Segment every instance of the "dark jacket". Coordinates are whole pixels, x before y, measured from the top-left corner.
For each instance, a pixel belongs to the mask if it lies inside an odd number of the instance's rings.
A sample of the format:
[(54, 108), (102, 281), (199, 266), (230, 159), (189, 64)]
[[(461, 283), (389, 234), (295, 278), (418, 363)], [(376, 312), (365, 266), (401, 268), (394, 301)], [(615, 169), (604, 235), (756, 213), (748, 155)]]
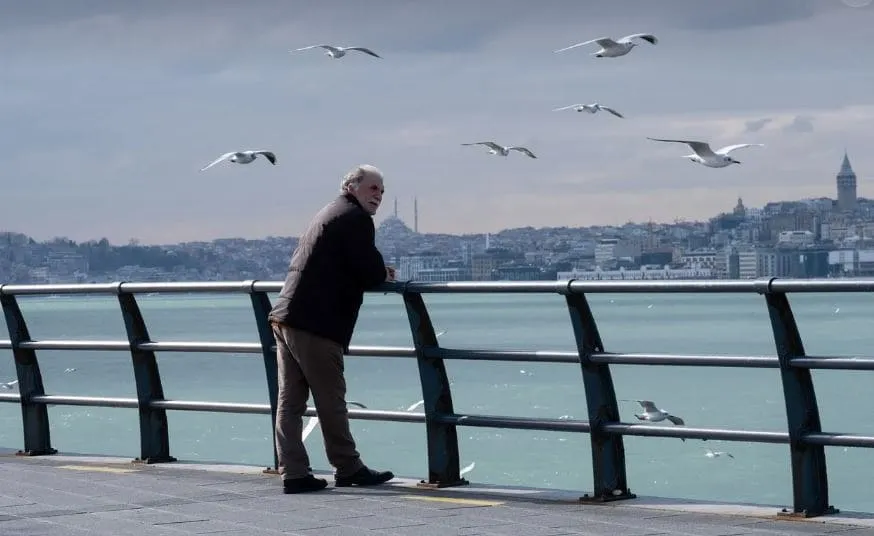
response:
[(288, 274), (279, 296), (269, 316), (269, 320), (318, 335), (339, 343), (347, 351), (358, 316), (365, 290), (374, 288), (386, 280), (386, 268), (383, 257), (375, 246), (375, 229), (372, 216), (368, 214), (352, 195), (342, 194), (317, 213), (300, 239), (291, 259)]

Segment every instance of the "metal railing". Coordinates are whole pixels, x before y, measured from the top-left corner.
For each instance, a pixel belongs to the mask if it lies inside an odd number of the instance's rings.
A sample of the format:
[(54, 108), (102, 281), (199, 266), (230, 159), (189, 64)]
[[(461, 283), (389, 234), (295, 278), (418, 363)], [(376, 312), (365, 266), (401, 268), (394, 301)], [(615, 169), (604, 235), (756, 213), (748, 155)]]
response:
[[(623, 436), (645, 436), (790, 444), (794, 515), (810, 517), (837, 512), (830, 504), (824, 446), (874, 447), (874, 437), (823, 432), (810, 369), (874, 370), (874, 358), (807, 356), (786, 294), (806, 292), (874, 292), (874, 280), (784, 280), (773, 279), (748, 281), (585, 281), (388, 283), (377, 290), (401, 294), (412, 334), (414, 347), (352, 346), (348, 355), (417, 359), (424, 404), (424, 415), (401, 411), (349, 410), (352, 419), (426, 423), (428, 477), (420, 484), (432, 488), (467, 484), (460, 474), (457, 426), (488, 427), (589, 433), (591, 441), (594, 490), (580, 500), (611, 501), (636, 497), (628, 488)], [(67, 285), (0, 285), (0, 300), (11, 339), (0, 341), (0, 348), (12, 349), (20, 394), (0, 394), (0, 401), (21, 404), (24, 438), (23, 455), (44, 455), (58, 452), (51, 446), (47, 404), (135, 408), (139, 411), (141, 453), (137, 461), (152, 463), (175, 461), (170, 452), (166, 410), (269, 414), (275, 421), (277, 388), (276, 354), (272, 332), (267, 320), (271, 305), (268, 294), (280, 291), (282, 282), (246, 281), (236, 282), (75, 284)], [(593, 293), (645, 293), (757, 293), (764, 296), (776, 347), (776, 356), (740, 356), (636, 354), (606, 352), (586, 296)], [(609, 364), (761, 368), (779, 368), (786, 408), (787, 432), (775, 432), (686, 427), (667, 427), (621, 422)], [(468, 350), (441, 348), (422, 295), (430, 293), (539, 293), (564, 295), (576, 344), (576, 352)], [(464, 414), (455, 413), (444, 359), (573, 363), (581, 368), (589, 419), (576, 420)], [(152, 341), (135, 295), (157, 293), (248, 293), (259, 333), (259, 343), (169, 342)], [(261, 353), (265, 367), (270, 404), (249, 404), (165, 399), (155, 352)], [(32, 340), (16, 296), (52, 294), (100, 294), (117, 296), (127, 335), (127, 341)], [(131, 352), (137, 398), (118, 398), (50, 395), (45, 393), (36, 350), (127, 351)], [(306, 415), (316, 415), (310, 407)]]

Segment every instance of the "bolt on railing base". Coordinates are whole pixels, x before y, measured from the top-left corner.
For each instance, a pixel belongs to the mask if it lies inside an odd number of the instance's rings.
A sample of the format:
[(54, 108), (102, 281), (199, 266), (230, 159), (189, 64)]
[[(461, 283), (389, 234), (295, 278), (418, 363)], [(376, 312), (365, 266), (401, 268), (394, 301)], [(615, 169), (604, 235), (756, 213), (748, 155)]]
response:
[(579, 497), (578, 502), (586, 504), (599, 503), (604, 503), (637, 498), (638, 497), (629, 490), (622, 491), (618, 489), (613, 491), (614, 492), (609, 494), (593, 495), (585, 494), (581, 497)]
[(143, 464), (148, 465), (152, 464), (163, 463), (176, 462), (177, 458), (170, 456), (162, 456), (158, 457), (151, 457), (144, 459), (138, 457), (134, 459), (131, 463), (136, 464)]
[(30, 451), (19, 450), (14, 454), (17, 456), (38, 456), (53, 455), (58, 453), (57, 449), (49, 448), (50, 449), (36, 450), (28, 450)]
[(840, 513), (840, 510), (830, 505), (822, 512), (811, 512), (807, 510), (803, 510), (798, 512), (791, 511), (786, 508), (777, 513), (777, 517), (781, 518), (785, 518), (789, 520), (794, 519), (804, 519), (817, 517), (825, 515), (831, 515)]
[(430, 489), (437, 489), (450, 487), (465, 486), (470, 484), (469, 481), (463, 478), (459, 478), (457, 481), (447, 482), (448, 481), (426, 482), (425, 480), (421, 480), (416, 484), (417, 488)]

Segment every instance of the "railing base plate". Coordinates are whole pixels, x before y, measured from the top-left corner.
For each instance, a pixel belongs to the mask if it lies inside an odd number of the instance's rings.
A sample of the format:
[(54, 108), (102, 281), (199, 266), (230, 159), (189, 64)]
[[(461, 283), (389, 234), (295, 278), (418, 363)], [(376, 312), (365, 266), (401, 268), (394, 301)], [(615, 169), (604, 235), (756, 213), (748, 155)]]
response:
[(451, 482), (427, 482), (424, 480), (422, 480), (416, 484), (416, 488), (429, 489), (436, 489), (469, 485), (469, 481), (462, 478), (457, 481)]
[(578, 502), (587, 504), (612, 502), (622, 500), (633, 499), (637, 497), (636, 494), (631, 493), (630, 490), (623, 492), (620, 490), (615, 490), (620, 492), (597, 496), (586, 494), (578, 498)]
[(777, 513), (777, 517), (789, 520), (796, 519), (805, 519), (817, 517), (825, 515), (831, 515), (838, 514), (840, 510), (830, 505), (829, 505), (824, 512), (818, 513), (812, 513), (806, 510), (803, 510), (799, 512), (790, 511), (784, 508), (779, 512)]
[(265, 474), (278, 475), (279, 473), (277, 468), (266, 467), (262, 472), (262, 474)]
[(152, 464), (163, 463), (175, 462), (178, 460), (172, 456), (163, 456), (161, 457), (151, 457), (144, 459), (139, 458), (135, 458), (131, 463), (136, 464), (143, 464), (148, 465)]
[(51, 448), (44, 450), (28, 450), (30, 451), (19, 450), (14, 454), (17, 456), (38, 456), (53, 455), (58, 453), (57, 449)]

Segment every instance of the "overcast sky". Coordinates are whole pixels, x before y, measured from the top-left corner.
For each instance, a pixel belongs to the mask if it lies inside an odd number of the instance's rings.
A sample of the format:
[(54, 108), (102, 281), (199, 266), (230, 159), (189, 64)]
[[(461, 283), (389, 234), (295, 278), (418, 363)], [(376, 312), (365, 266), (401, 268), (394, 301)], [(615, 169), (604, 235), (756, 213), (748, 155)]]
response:
[[(432, 1), (151, 0), (139, 3), (110, 0), (8, 2), (0, 22), (0, 49), (5, 51), (0, 77), (0, 141), (5, 149), (0, 227), (44, 239), (60, 236), (83, 240), (106, 237), (115, 244), (135, 237), (144, 243), (299, 234), (315, 211), (336, 195), (341, 175), (358, 163), (376, 164), (386, 174), (386, 195), (376, 223), (389, 215), (396, 195), (401, 216), (412, 226), (412, 197), (418, 195), (420, 232), (494, 232), (507, 227), (618, 224), (628, 221), (702, 219), (731, 208), (740, 194), (749, 207), (775, 200), (835, 195), (835, 179), (845, 147), (859, 178), (859, 196), (873, 196), (874, 55), (870, 54), (874, 7), (861, 0), (672, 0), (552, 1), (508, 0)], [(646, 136), (706, 140), (717, 146), (746, 142), (767, 144), (733, 153), (743, 163), (718, 170), (683, 160), (687, 146), (648, 141)], [(556, 54), (553, 50), (593, 38), (651, 31), (661, 40), (655, 47), (644, 42), (622, 58), (594, 58), (595, 44)], [(279, 163), (223, 164), (200, 173), (199, 169), (224, 152), (249, 148), (275, 150)], [(336, 61), (315, 50), (290, 54), (288, 50), (316, 43), (368, 46), (384, 59), (352, 53)], [(539, 156), (535, 161), (515, 152), (505, 159), (460, 143), (487, 140), (526, 146)], [(559, 106), (597, 101), (627, 116), (550, 111)]]

